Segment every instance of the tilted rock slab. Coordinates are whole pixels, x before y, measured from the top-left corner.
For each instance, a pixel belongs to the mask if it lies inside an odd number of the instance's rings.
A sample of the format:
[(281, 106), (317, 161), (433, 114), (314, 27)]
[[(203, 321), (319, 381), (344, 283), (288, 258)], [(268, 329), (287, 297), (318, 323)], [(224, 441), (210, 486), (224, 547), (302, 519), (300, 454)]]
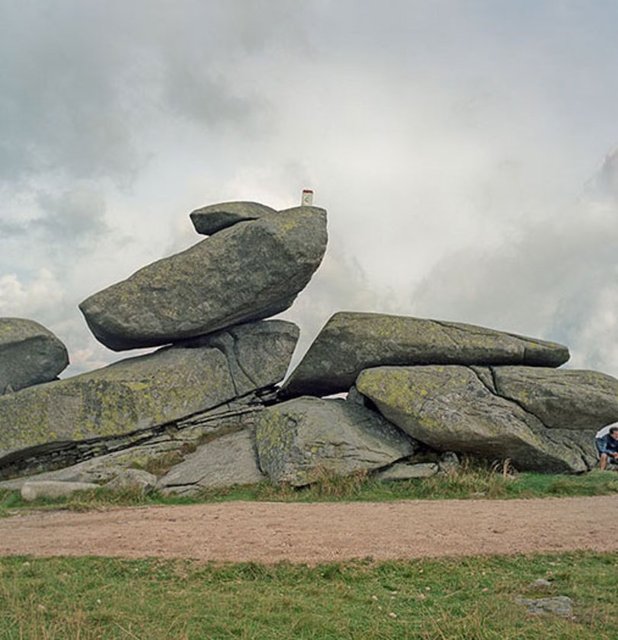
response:
[(244, 201), (239, 201), (235, 202), (228, 202), (211, 205), (195, 210), (190, 214), (190, 218), (197, 233), (205, 235), (212, 235), (239, 222), (257, 219), (265, 215), (276, 213), (276, 210), (259, 203)]
[(307, 284), (323, 258), (327, 243), (326, 210), (313, 207), (299, 207), (264, 216), (260, 219), (236, 224), (180, 253), (148, 265), (125, 280), (89, 297), (80, 306), (88, 324), (97, 339), (111, 349), (120, 350), (161, 345), (208, 333), (243, 322), (263, 319), (281, 312), (290, 307), (298, 294)]
[(274, 385), (284, 376), (298, 337), (298, 328), (293, 323), (282, 321), (268, 321), (238, 326), (200, 341), (201, 346), (164, 348), (152, 354), (123, 360), (99, 370), (0, 397), (0, 477), (3, 465), (13, 464), (16, 456), (31, 456), (31, 447), (38, 447), (42, 453), (68, 441), (78, 441), (138, 431), (224, 404), (234, 398)]
[(260, 413), (257, 420), (256, 441), (260, 467), (274, 482), (302, 486), (318, 480), (324, 473), (342, 476), (349, 475), (357, 471), (379, 469), (414, 453), (415, 445), (413, 441), (378, 414), (356, 403), (338, 399), (327, 400), (309, 397), (302, 397), (269, 407)]
[(69, 364), (68, 354), (65, 345), (50, 331), (38, 323), (31, 320), (19, 318), (0, 318), (0, 395), (6, 392), (15, 391), (34, 385), (54, 380)]
[(227, 434), (199, 446), (195, 452), (188, 455), (183, 462), (175, 466), (165, 475), (159, 479), (158, 488), (166, 494), (189, 495), (194, 494), (203, 489), (258, 483), (266, 479), (260, 470), (258, 465), (254, 434), (249, 429), (233, 433)]
[(515, 364), (557, 367), (569, 359), (568, 348), (558, 344), (502, 332), (473, 325), (371, 313), (339, 312), (332, 316), (282, 388), (280, 396), (286, 398), (305, 394), (322, 396), (346, 391), (363, 369), (382, 365), (469, 364), (491, 365), (496, 364)]
[(434, 366), (380, 367), (363, 371), (356, 381), (357, 390), (373, 401), (384, 416), (416, 439), (438, 450), (463, 452), (487, 458), (510, 459), (518, 469), (545, 472), (583, 472), (596, 464), (594, 434), (602, 426), (618, 418), (618, 380), (604, 374), (587, 371), (512, 366), (492, 367)]

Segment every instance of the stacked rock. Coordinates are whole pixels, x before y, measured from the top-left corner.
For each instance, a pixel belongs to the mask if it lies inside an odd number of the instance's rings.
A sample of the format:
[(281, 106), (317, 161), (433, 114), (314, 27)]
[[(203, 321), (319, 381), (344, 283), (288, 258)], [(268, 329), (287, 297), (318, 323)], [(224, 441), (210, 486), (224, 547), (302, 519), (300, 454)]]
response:
[(298, 327), (292, 323), (265, 319), (290, 307), (322, 261), (327, 242), (326, 211), (316, 207), (300, 207), (278, 212), (257, 203), (234, 202), (208, 207), (191, 214), (197, 230), (212, 235), (184, 251), (146, 266), (127, 279), (89, 297), (79, 306), (96, 338), (115, 351), (152, 346), (163, 347), (151, 354), (122, 360), (100, 370), (24, 390), (0, 399), (0, 476), (15, 475), (35, 467), (43, 469), (126, 448), (149, 436), (153, 437), (174, 422), (210, 412), (234, 413), (237, 408), (263, 404), (263, 395), (283, 379), (298, 338)]
[[(596, 465), (595, 434), (602, 426), (618, 420), (618, 381), (610, 376), (590, 371), (556, 369), (569, 359), (568, 349), (562, 345), (465, 324), (377, 314), (343, 312), (334, 314), (279, 392), (282, 399), (306, 395), (324, 396), (352, 389), (349, 398), (369, 406), (420, 444), (441, 452), (456, 452), (492, 459), (510, 459), (517, 469), (547, 472), (583, 472)], [(258, 451), (271, 452), (273, 439), (285, 439), (284, 428), (276, 429), (281, 413), (294, 417), (297, 431), (304, 415), (304, 398), (290, 400), (270, 409), (261, 416), (257, 434)], [(299, 465), (296, 448), (294, 464)]]
[[(594, 435), (599, 428), (618, 420), (618, 380), (601, 373), (558, 368), (569, 360), (568, 348), (555, 343), (466, 324), (380, 314), (339, 312), (330, 319), (283, 386), (279, 389), (300, 333), (294, 323), (266, 319), (288, 308), (319, 266), (326, 248), (326, 211), (309, 206), (280, 211), (250, 201), (207, 206), (190, 214), (196, 230), (210, 237), (182, 252), (152, 264), (84, 301), (80, 307), (96, 338), (113, 350), (160, 347), (148, 355), (125, 359), (97, 371), (28, 388), (0, 397), (0, 478), (9, 478), (0, 487), (19, 487), (30, 474), (49, 481), (110, 483), (116, 487), (136, 481), (169, 493), (189, 494), (205, 488), (270, 480), (302, 487), (330, 474), (371, 473), (384, 480), (426, 476), (452, 468), (460, 454), (509, 461), (520, 470), (579, 473), (596, 465)], [(0, 385), (14, 389), (28, 385), (4, 377), (0, 367)], [(0, 322), (0, 363), (2, 358), (2, 326)]]
[(0, 395), (22, 389), (34, 385), (53, 380), (68, 366), (69, 362), (67, 350), (63, 343), (50, 331), (38, 323), (31, 320), (19, 318), (0, 318)]

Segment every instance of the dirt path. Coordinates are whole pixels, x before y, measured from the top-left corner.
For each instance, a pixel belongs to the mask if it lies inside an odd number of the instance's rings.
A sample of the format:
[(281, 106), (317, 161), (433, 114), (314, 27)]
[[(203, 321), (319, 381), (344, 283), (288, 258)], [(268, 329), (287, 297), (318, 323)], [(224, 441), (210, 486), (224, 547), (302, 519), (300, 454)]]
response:
[(63, 555), (92, 555), (134, 558), (138, 557), (193, 558), (201, 560), (274, 562), (282, 560), (311, 563), (370, 557), (378, 560), (420, 557), (577, 550), (618, 551), (618, 496), (604, 497), (494, 501), (486, 500), (412, 501), (389, 503), (342, 503), (314, 504), (241, 502), (188, 506), (113, 509), (104, 511), (80, 513), (62, 512), (37, 512), (0, 519), (0, 555), (31, 554), (40, 556)]

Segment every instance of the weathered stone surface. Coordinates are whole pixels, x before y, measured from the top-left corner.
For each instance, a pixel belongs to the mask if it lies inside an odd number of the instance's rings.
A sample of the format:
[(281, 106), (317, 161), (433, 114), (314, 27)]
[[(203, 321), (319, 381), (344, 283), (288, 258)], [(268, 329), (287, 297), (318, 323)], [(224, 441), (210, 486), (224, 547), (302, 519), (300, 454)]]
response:
[(8, 391), (17, 391), (23, 388), (53, 380), (66, 368), (69, 363), (68, 354), (65, 346), (53, 333), (38, 323), (31, 320), (19, 318), (0, 318), (0, 395)]
[(157, 465), (159, 460), (171, 461), (177, 463), (183, 459), (185, 448), (182, 441), (167, 439), (162, 442), (154, 438), (152, 442), (88, 459), (81, 462), (51, 471), (38, 473), (33, 469), (32, 474), (7, 480), (0, 481), (0, 490), (19, 490), (26, 482), (33, 481), (52, 480), (62, 482), (83, 482), (101, 485), (108, 483), (129, 469), (141, 470), (142, 467)]
[(238, 326), (201, 340), (200, 346), (164, 348), (152, 354), (124, 360), (99, 370), (64, 380), (45, 384), (0, 397), (0, 478), (3, 465), (12, 464), (17, 456), (32, 456), (32, 447), (38, 447), (43, 452), (67, 442), (127, 434), (162, 424), (222, 405), (233, 399), (276, 384), (285, 374), (298, 334), (298, 328), (292, 323), (277, 320)]
[(193, 211), (190, 215), (191, 220), (197, 232), (204, 235), (212, 235), (239, 222), (257, 219), (265, 215), (276, 213), (276, 210), (259, 203), (244, 201), (239, 201), (235, 202), (227, 202), (206, 206)]
[(152, 492), (157, 487), (157, 476), (144, 470), (128, 468), (121, 471), (110, 481), (104, 486), (108, 489), (114, 491), (133, 490), (137, 490), (144, 494)]
[(470, 365), (520, 364), (557, 367), (569, 359), (568, 348), (558, 344), (470, 325), (409, 317), (368, 313), (340, 312), (332, 316), (282, 388), (280, 396), (284, 398), (306, 394), (313, 395), (329, 395), (347, 390), (362, 370), (372, 367), (386, 365), (461, 364)]
[(187, 417), (150, 428), (123, 434), (82, 441), (69, 441), (34, 447), (5, 457), (0, 468), (0, 489), (19, 489), (26, 480), (51, 479), (55, 480), (106, 483), (127, 468), (151, 469), (159, 475), (163, 475), (173, 466), (179, 463), (202, 442), (227, 433), (243, 429), (255, 429), (256, 416), (264, 407), (264, 399), (272, 396), (270, 390), (259, 390), (252, 393)]
[(21, 496), (25, 501), (30, 502), (42, 498), (50, 498), (67, 497), (79, 491), (87, 491), (97, 489), (98, 485), (88, 483), (70, 482), (48, 481), (31, 481), (24, 484), (21, 489)]
[[(418, 366), (414, 367), (381, 367), (362, 371), (356, 382), (357, 389), (372, 400), (389, 420), (420, 441), (438, 450), (449, 450), (492, 458), (510, 458), (517, 469), (547, 472), (582, 472), (595, 465), (594, 435), (599, 425), (613, 415), (618, 416), (618, 381), (599, 373), (517, 367)], [(561, 409), (552, 413), (552, 406), (578, 406), (571, 398), (580, 395), (582, 407), (587, 405), (587, 415), (579, 416)], [(519, 402), (502, 395), (501, 389), (510, 386), (513, 397), (519, 394)], [(528, 375), (529, 393), (525, 394), (522, 380)]]
[(269, 407), (261, 412), (257, 420), (256, 439), (260, 468), (275, 482), (301, 486), (309, 484), (319, 478), (323, 472), (344, 476), (362, 470), (375, 470), (414, 453), (414, 442), (379, 415), (355, 403), (338, 399), (330, 400), (308, 397), (303, 397)]
[(205, 334), (240, 323), (270, 317), (290, 307), (297, 295), (306, 285), (322, 260), (326, 247), (327, 238), (325, 210), (313, 207), (298, 207), (234, 225), (180, 253), (146, 266), (127, 279), (93, 295), (79, 305), (96, 338), (111, 349), (119, 350), (160, 345)]
[(558, 596), (536, 599), (525, 598), (520, 596), (515, 598), (515, 603), (525, 606), (530, 614), (539, 615), (550, 613), (556, 615), (567, 618), (573, 618), (573, 600), (567, 596)]
[(258, 467), (254, 434), (249, 429), (225, 435), (199, 446), (195, 452), (188, 455), (183, 462), (175, 466), (159, 480), (158, 487), (166, 494), (190, 495), (206, 488), (228, 487), (233, 485), (252, 484), (266, 480)]
[(394, 481), (427, 478), (437, 474), (440, 470), (438, 463), (411, 463), (399, 462), (384, 470), (377, 473), (376, 478), (382, 481)]
[(547, 427), (554, 428), (578, 430), (597, 430), (618, 419), (618, 380), (608, 375), (593, 371), (575, 370), (556, 370), (543, 368), (505, 366), (492, 368), (494, 385), (498, 394), (517, 403), (528, 412), (538, 417)]

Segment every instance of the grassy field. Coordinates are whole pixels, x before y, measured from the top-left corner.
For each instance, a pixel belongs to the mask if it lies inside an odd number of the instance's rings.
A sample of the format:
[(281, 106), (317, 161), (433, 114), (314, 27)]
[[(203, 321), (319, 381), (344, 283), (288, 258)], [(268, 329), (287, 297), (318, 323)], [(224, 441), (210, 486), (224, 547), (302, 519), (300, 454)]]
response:
[[(88, 640), (97, 638), (158, 640), (281, 639), (380, 639), (537, 640), (541, 638), (573, 640), (613, 640), (617, 637), (615, 596), (618, 592), (618, 558), (614, 555), (581, 553), (573, 554), (418, 561), (377, 564), (369, 561), (313, 567), (286, 565), (201, 565), (188, 561), (127, 561), (95, 558), (61, 559), (0, 558), (0, 638), (4, 640)], [(518, 596), (536, 598), (563, 594), (574, 599), (574, 619), (566, 619), (551, 614), (534, 616), (514, 600)], [(530, 585), (538, 577), (551, 580), (551, 586), (539, 591)]]
[(324, 501), (386, 501), (416, 499), (481, 499), (540, 498), (544, 497), (606, 495), (618, 493), (618, 473), (595, 471), (581, 475), (556, 475), (529, 473), (514, 474), (498, 472), (494, 469), (465, 465), (458, 471), (425, 479), (385, 483), (360, 475), (343, 478), (334, 478), (326, 475), (314, 485), (298, 490), (285, 486), (276, 486), (269, 483), (206, 491), (190, 498), (174, 497), (165, 497), (157, 493), (144, 495), (137, 491), (112, 492), (102, 489), (66, 499), (42, 500), (32, 503), (24, 503), (17, 492), (0, 492), (0, 518), (20, 508), (63, 508), (79, 510), (109, 506), (156, 504), (187, 504), (236, 500), (313, 502)]

